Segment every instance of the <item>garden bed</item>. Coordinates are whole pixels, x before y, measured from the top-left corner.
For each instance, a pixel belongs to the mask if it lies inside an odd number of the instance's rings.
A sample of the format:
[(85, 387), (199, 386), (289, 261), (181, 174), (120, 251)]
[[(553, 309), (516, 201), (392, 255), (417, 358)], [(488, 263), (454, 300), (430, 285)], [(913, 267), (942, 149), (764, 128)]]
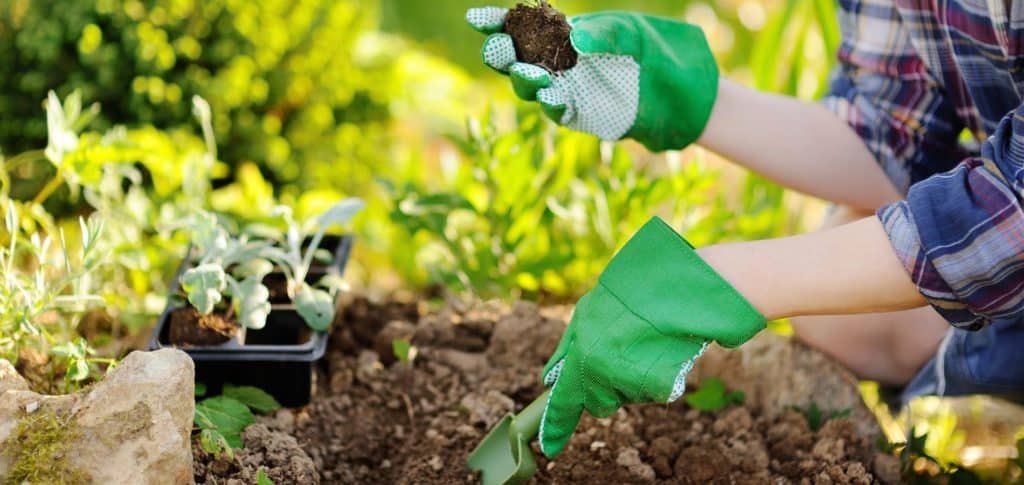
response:
[[(293, 450), (292, 460), (276, 460), (289, 466), (310, 459), (323, 483), (456, 483), (473, 481), (476, 476), (465, 467), (465, 459), (491, 426), (507, 412), (520, 409), (542, 391), (538, 377), (545, 360), (555, 347), (563, 329), (568, 308), (542, 309), (521, 302), (510, 309), (494, 303), (462, 311), (450, 305), (434, 312), (423, 311), (425, 303), (389, 303), (377, 306), (359, 298), (347, 305), (340, 324), (333, 329), (327, 355), (318, 371), (318, 392), (309, 406), (260, 418), (270, 432), (293, 436), (303, 451)], [(631, 483), (656, 479), (684, 483), (870, 483), (879, 481), (876, 472), (892, 477), (891, 460), (875, 452), (875, 446), (848, 417), (829, 421), (817, 431), (810, 431), (806, 418), (794, 411), (767, 414), (754, 402), (704, 414), (681, 402), (670, 405), (628, 406), (607, 420), (585, 416), (569, 446), (555, 461), (539, 460), (538, 483)], [(252, 477), (256, 470), (246, 470), (245, 451), (234, 464), (212, 466), (212, 456), (196, 454), (197, 483), (212, 483), (230, 477)], [(411, 363), (395, 360), (392, 341), (409, 339), (417, 350)], [(283, 479), (294, 474), (263, 463), (272, 479)]]

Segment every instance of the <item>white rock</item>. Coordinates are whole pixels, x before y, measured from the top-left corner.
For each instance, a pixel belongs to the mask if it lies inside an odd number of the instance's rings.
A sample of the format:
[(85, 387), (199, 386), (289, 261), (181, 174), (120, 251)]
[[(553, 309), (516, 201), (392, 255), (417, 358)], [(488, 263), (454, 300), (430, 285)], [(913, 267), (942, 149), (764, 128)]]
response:
[[(194, 409), (194, 367), (190, 358), (182, 351), (167, 349), (153, 352), (133, 352), (102, 381), (90, 388), (71, 395), (59, 396), (44, 396), (5, 384), (4, 367), (0, 360), (0, 444), (8, 439), (29, 405), (37, 406), (36, 413), (47, 412), (67, 419), (66, 429), (68, 466), (95, 483), (171, 484), (192, 483), (190, 435)], [(0, 481), (5, 481), (12, 466), (11, 453), (6, 453), (0, 457)]]
[(6, 360), (0, 358), (0, 394), (2, 394), (8, 390), (28, 390), (29, 388), (27, 383), (17, 372), (13, 365)]

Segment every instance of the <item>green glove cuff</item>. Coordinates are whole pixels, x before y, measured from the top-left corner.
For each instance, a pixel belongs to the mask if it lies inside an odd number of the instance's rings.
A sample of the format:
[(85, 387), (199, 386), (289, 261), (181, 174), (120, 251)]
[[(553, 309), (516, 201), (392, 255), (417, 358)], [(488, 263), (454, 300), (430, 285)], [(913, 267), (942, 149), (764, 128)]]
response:
[(631, 312), (649, 323), (664, 335), (675, 337), (697, 337), (718, 342), (722, 346), (732, 348), (742, 344), (766, 327), (766, 321), (752, 305), (696, 253), (691, 245), (660, 218), (655, 217), (650, 220), (611, 261), (600, 277), (600, 283), (619, 299)]

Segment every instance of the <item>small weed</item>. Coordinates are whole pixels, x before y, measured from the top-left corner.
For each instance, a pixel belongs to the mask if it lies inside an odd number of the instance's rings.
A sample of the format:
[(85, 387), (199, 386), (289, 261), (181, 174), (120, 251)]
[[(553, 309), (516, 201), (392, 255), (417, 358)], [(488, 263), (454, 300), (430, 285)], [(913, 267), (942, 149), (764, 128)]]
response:
[(196, 404), (194, 423), (200, 431), (199, 440), (201, 447), (207, 452), (219, 457), (223, 452), (231, 459), (234, 455), (232, 449), (242, 449), (241, 432), (256, 421), (252, 411), (267, 413), (278, 409), (282, 406), (271, 396), (264, 391), (255, 387), (225, 385), (223, 395), (205, 399)]
[(402, 339), (397, 339), (392, 341), (392, 348), (395, 358), (404, 364), (410, 364), (416, 355), (416, 348), (412, 346), (408, 340)]
[(809, 426), (812, 431), (818, 431), (826, 422), (835, 419), (850, 417), (851, 412), (850, 408), (839, 410), (834, 410), (827, 414), (820, 409), (816, 402), (811, 402), (809, 406), (805, 409), (795, 406), (790, 407), (804, 416), (807, 421)]
[(257, 481), (257, 485), (274, 485), (274, 482), (267, 476), (265, 468), (260, 467), (258, 471), (256, 479)]
[(725, 385), (720, 379), (714, 378), (708, 378), (703, 381), (700, 388), (695, 392), (686, 395), (685, 400), (690, 407), (706, 412), (716, 411), (724, 408), (732, 404), (742, 404), (745, 400), (745, 394), (740, 391), (727, 391)]

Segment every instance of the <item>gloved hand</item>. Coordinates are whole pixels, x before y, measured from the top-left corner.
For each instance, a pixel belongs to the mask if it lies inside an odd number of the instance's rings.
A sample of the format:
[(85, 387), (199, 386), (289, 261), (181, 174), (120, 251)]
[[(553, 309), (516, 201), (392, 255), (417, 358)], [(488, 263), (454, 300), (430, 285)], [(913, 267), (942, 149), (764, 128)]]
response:
[(683, 148), (698, 139), (707, 124), (717, 93), (719, 72), (703, 33), (699, 27), (674, 20), (632, 13), (614, 12), (588, 14), (570, 18), (572, 46), (579, 52), (576, 67), (554, 74), (539, 66), (518, 62), (511, 36), (501, 33), (508, 9), (496, 7), (471, 8), (466, 14), (467, 21), (477, 30), (490, 35), (483, 46), (484, 63), (501, 72), (510, 74), (516, 94), (527, 101), (539, 101), (545, 113), (555, 121), (578, 131), (594, 134), (605, 140), (616, 140), (627, 137), (635, 139), (654, 151)]
[(550, 458), (561, 452), (571, 436), (584, 409), (596, 417), (608, 417), (624, 404), (646, 402), (668, 403), (678, 399), (684, 392), (686, 375), (712, 340), (729, 348), (741, 345), (765, 327), (765, 319), (733, 288), (695, 253), (690, 245), (661, 219), (653, 218), (615, 256), (600, 276), (598, 285), (578, 301), (571, 320), (555, 352), (545, 367), (543, 381), (551, 390), (539, 431), (541, 450)]

